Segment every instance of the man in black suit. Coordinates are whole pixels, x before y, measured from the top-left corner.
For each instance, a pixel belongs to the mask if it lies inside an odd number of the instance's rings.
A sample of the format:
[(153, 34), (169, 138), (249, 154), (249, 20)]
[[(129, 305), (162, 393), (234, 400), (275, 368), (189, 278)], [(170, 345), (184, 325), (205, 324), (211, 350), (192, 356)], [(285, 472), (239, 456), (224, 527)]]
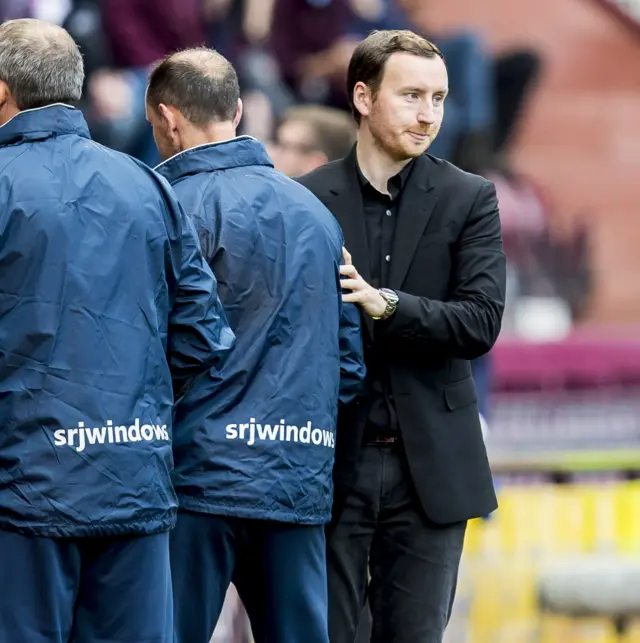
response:
[(367, 394), (340, 411), (334, 479), (336, 490), (333, 521), (328, 529), (329, 613), (331, 643), (353, 643), (367, 594), (373, 616), (372, 643), (440, 643), (451, 612), (467, 520), (493, 512), (497, 505), (479, 419), (477, 399), (469, 361), (489, 351), (499, 335), (505, 295), (505, 264), (495, 188), (490, 182), (424, 153), (440, 128), (448, 86), (446, 66), (437, 47), (410, 31), (379, 31), (366, 38), (354, 52), (348, 72), (349, 99), (359, 128), (357, 145), (347, 158), (326, 165), (299, 179), (333, 212), (343, 227), (347, 249), (343, 271), (344, 300), (358, 303), (362, 312), (368, 380)]

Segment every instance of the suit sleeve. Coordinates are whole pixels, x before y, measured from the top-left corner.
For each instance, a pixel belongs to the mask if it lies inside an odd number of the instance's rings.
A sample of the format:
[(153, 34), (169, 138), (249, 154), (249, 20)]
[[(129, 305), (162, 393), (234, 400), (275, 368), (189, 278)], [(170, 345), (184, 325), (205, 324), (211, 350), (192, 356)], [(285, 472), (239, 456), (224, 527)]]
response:
[(451, 356), (471, 360), (489, 352), (497, 339), (500, 331), (505, 300), (506, 280), (506, 264), (502, 244), (498, 203), (494, 185), (487, 180), (480, 189), (458, 241), (453, 260), (454, 269), (451, 297), (445, 302), (398, 292), (399, 300), (396, 312), (385, 324), (389, 336), (445, 352)]
[(178, 289), (170, 319), (169, 330), (169, 364), (175, 380), (183, 380), (205, 371), (212, 367), (221, 365), (235, 344), (235, 337), (229, 326), (217, 292), (216, 280), (210, 268), (203, 258), (194, 224), (180, 209), (182, 220), (182, 241), (181, 264)]

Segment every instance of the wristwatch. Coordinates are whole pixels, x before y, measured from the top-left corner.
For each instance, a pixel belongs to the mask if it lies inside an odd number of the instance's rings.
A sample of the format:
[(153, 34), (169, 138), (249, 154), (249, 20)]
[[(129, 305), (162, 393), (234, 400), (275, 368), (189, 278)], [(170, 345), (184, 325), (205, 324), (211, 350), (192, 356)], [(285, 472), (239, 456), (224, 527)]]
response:
[(386, 308), (381, 316), (373, 316), (372, 318), (375, 320), (385, 320), (395, 313), (398, 304), (399, 298), (396, 292), (390, 289), (385, 288), (381, 288), (377, 290), (386, 301)]

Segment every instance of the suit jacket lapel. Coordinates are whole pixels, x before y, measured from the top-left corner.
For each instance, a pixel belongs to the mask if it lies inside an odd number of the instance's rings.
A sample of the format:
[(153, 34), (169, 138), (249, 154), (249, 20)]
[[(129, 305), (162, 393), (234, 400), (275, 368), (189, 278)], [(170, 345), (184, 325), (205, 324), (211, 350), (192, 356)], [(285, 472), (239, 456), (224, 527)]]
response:
[[(342, 174), (337, 176), (335, 184), (329, 188), (326, 203), (340, 224), (345, 238), (345, 246), (351, 255), (353, 264), (365, 281), (370, 284), (371, 278), (370, 260), (362, 197), (357, 173), (355, 147), (341, 164)], [(367, 315), (363, 315), (365, 325), (372, 337), (373, 334), (373, 320)]]
[(420, 240), (436, 206), (437, 199), (430, 180), (430, 171), (434, 168), (428, 161), (428, 157), (422, 156), (417, 158), (400, 198), (397, 226), (394, 235), (389, 283), (391, 289), (400, 290)]
[(343, 173), (329, 190), (330, 208), (340, 223), (345, 239), (345, 246), (351, 255), (353, 263), (364, 279), (368, 282), (371, 276), (369, 251), (362, 197), (357, 174), (354, 149), (345, 159), (342, 164)]

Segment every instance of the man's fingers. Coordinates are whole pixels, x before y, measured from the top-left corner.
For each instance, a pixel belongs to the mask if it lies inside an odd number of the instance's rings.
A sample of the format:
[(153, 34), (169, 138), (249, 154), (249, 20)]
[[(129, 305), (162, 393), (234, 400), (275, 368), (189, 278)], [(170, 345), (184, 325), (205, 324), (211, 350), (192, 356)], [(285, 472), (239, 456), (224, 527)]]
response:
[(345, 289), (354, 291), (361, 290), (366, 287), (366, 283), (362, 280), (358, 279), (341, 279), (341, 287)]
[(342, 301), (345, 303), (362, 303), (363, 299), (364, 299), (363, 295), (363, 291), (358, 291), (354, 292), (348, 293), (342, 296)]
[(345, 247), (343, 247), (342, 250), (343, 258), (346, 265), (352, 265), (352, 258), (350, 253), (349, 253)]
[(358, 277), (358, 275), (357, 271), (353, 265), (344, 265), (340, 266), (340, 274), (346, 276), (354, 278), (354, 279)]

